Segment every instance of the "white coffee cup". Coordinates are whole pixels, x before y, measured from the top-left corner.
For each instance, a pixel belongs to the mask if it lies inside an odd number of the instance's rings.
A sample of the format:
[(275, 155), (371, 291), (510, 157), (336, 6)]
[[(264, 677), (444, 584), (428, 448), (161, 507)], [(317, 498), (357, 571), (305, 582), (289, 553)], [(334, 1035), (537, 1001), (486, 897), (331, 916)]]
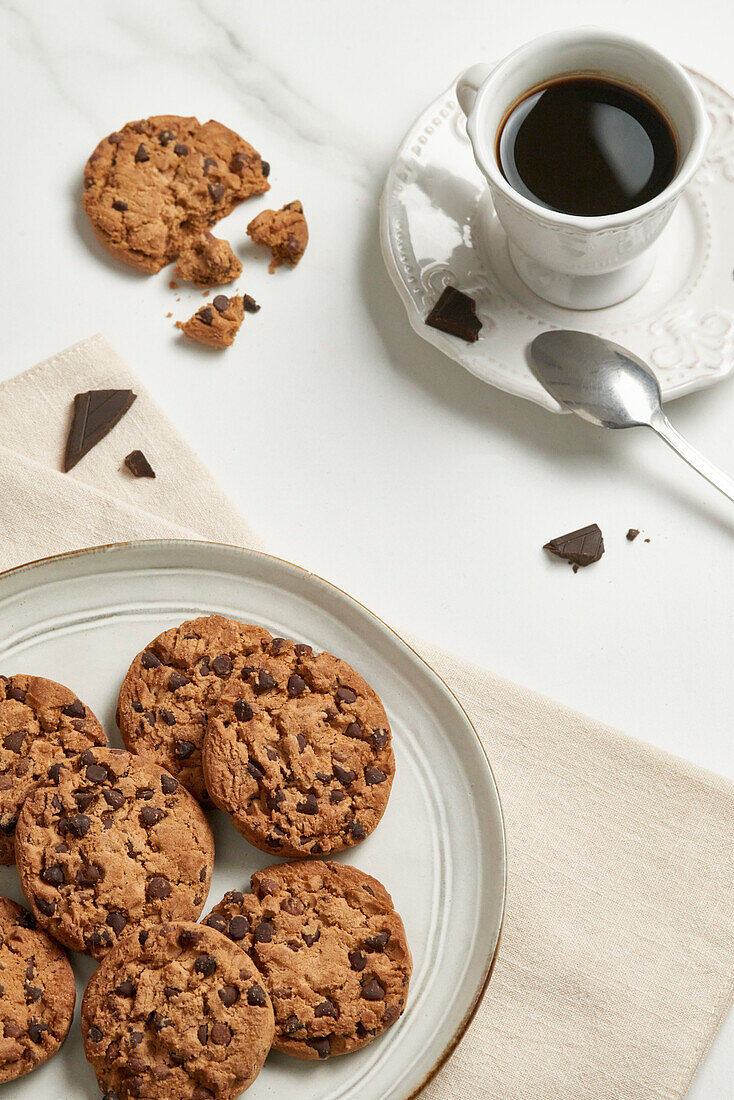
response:
[[(568, 308), (593, 309), (615, 304), (639, 290), (653, 271), (655, 245), (683, 190), (691, 180), (704, 156), (710, 125), (700, 94), (684, 70), (654, 49), (631, 38), (590, 26), (550, 33), (515, 50), (497, 66), (475, 65), (460, 76), (456, 94), (467, 119), (467, 129), (477, 163), (488, 182), (496, 212), (507, 235), (511, 259), (519, 276), (539, 297)], [(496, 137), (509, 109), (529, 91), (563, 75), (591, 75), (608, 77), (644, 95), (657, 106), (673, 130), (678, 150), (678, 166), (672, 181), (657, 196), (637, 207), (611, 215), (575, 216), (549, 209), (516, 192), (501, 172), (496, 155)]]

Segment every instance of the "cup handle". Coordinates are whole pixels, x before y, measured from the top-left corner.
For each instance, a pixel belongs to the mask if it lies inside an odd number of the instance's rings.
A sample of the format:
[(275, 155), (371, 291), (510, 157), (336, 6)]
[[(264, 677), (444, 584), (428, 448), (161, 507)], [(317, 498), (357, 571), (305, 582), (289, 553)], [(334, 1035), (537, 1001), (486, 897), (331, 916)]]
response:
[(464, 114), (468, 116), (471, 112), (479, 89), (496, 66), (486, 63), (478, 63), (465, 70), (457, 80), (456, 93), (459, 104)]

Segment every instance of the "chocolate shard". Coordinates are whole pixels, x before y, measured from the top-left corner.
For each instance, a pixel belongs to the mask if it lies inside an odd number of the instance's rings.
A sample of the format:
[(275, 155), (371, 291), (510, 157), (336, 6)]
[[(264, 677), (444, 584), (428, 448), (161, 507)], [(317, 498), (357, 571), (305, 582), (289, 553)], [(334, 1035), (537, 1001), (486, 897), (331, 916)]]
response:
[(426, 324), (448, 334), (456, 336), (468, 342), (477, 342), (482, 325), (476, 314), (476, 305), (473, 299), (458, 289), (450, 287), (446, 287), (426, 318)]
[(150, 464), (143, 452), (139, 450), (134, 450), (125, 457), (124, 461), (125, 465), (136, 478), (144, 477), (151, 478), (155, 478), (156, 474)]
[(106, 436), (128, 410), (136, 399), (136, 395), (130, 390), (94, 390), (75, 395), (72, 421), (67, 440), (63, 469), (68, 472), (98, 443)]
[(605, 551), (602, 532), (596, 523), (551, 540), (544, 545), (545, 549), (555, 556), (565, 559), (576, 567), (589, 565), (599, 560)]
[(626, 539), (631, 542), (635, 540), (638, 536), (640, 534), (640, 530), (631, 528), (627, 532)]

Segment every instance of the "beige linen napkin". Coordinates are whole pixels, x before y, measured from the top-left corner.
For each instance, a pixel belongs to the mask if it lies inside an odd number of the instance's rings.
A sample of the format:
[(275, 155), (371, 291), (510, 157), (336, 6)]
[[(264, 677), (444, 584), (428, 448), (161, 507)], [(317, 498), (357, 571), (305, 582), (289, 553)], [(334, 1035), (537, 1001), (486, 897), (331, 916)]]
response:
[[(425, 644), (412, 642), (458, 695), (483, 740), (499, 786), (506, 821), (509, 866), (507, 910), (496, 969), (475, 1021), (451, 1059), (424, 1091), (425, 1100), (649, 1100), (671, 1100), (683, 1096), (731, 1001), (734, 983), (734, 784), (573, 712)], [(1, 568), (83, 546), (140, 538), (187, 536), (256, 547), (254, 536), (207, 471), (103, 338), (94, 336), (0, 387), (0, 499), (2, 511)], [(69, 419), (58, 414), (84, 389), (130, 386), (139, 398), (122, 422), (69, 475), (59, 473)], [(134, 447), (144, 451), (159, 475), (155, 480), (134, 480), (120, 464)]]

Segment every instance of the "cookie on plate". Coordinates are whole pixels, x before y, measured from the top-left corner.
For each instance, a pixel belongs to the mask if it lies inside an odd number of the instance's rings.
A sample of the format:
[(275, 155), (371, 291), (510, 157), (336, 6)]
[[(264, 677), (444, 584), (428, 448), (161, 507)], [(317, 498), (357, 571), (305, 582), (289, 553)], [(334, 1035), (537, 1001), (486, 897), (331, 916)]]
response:
[(275, 865), (255, 873), (251, 880), (252, 893), (229, 891), (203, 923), (230, 937), (249, 952), (272, 997), (276, 1022), (275, 1049), (302, 1059), (324, 1058), (356, 1050), (375, 1039), (398, 1019), (405, 1008), (412, 967), (411, 955), (401, 918), (394, 909), (390, 895), (378, 881), (353, 867), (331, 861), (310, 860)]
[(241, 662), (209, 715), (203, 753), (204, 780), (213, 802), (231, 817), (236, 828), (255, 846), (272, 854), (295, 857), (326, 854), (348, 848), (365, 839), (376, 827), (388, 803), (395, 767), (389, 724), (381, 700), (363, 678), (342, 660), (326, 652), (315, 654), (310, 646), (275, 638), (268, 647)]
[(51, 1058), (64, 1042), (72, 1020), (75, 1001), (75, 985), (73, 972), (64, 950), (42, 931), (36, 928), (36, 921), (28, 911), (8, 898), (0, 897), (0, 1084), (22, 1076)]
[(16, 837), (16, 855), (21, 885), (38, 922), (66, 946), (101, 959), (128, 927), (174, 920), (195, 920), (202, 910), (208, 893), (214, 857), (214, 839), (201, 807), (176, 779), (153, 763), (120, 749), (89, 749), (76, 761), (54, 765), (50, 784), (36, 789), (26, 800), (20, 815)]
[(233, 131), (213, 120), (202, 124), (195, 118), (162, 115), (129, 123), (99, 142), (84, 169), (84, 208), (102, 245), (118, 259), (145, 272), (157, 272), (173, 261), (206, 231), (247, 197), (268, 191), (268, 167), (256, 150)]
[(271, 636), (265, 629), (215, 615), (187, 621), (158, 635), (133, 661), (120, 689), (117, 710), (117, 723), (126, 746), (130, 751), (151, 759), (175, 776), (199, 799), (207, 799), (200, 760), (207, 711), (217, 701), (239, 658), (247, 656), (270, 642)]
[(49, 679), (27, 675), (16, 675), (11, 677), (0, 676), (0, 864), (12, 864), (14, 860), (14, 840), (17, 818), (24, 800), (35, 787), (47, 780), (49, 766), (60, 760), (69, 759), (91, 747), (106, 744), (106, 738), (99, 721), (88, 707), (69, 689)]
[(274, 1030), (272, 1003), (252, 962), (241, 949), (213, 929), (187, 922), (166, 924), (124, 937), (101, 963), (87, 987), (82, 1003), (81, 1022), (85, 1053), (106, 1096), (127, 1100), (138, 1096), (149, 1100), (233, 1100), (255, 1080), (271, 1046)]
[(255, 244), (270, 247), (273, 257), (268, 268), (271, 274), (284, 263), (292, 267), (296, 266), (302, 257), (308, 244), (308, 229), (301, 202), (297, 200), (287, 204), (277, 211), (268, 209), (257, 215), (248, 225), (247, 232)]
[(231, 346), (244, 319), (245, 312), (243, 298), (238, 295), (230, 297), (220, 294), (215, 296), (210, 304), (200, 307), (194, 315), (185, 322), (177, 322), (176, 327), (181, 329), (186, 338), (216, 349), (223, 349)]

